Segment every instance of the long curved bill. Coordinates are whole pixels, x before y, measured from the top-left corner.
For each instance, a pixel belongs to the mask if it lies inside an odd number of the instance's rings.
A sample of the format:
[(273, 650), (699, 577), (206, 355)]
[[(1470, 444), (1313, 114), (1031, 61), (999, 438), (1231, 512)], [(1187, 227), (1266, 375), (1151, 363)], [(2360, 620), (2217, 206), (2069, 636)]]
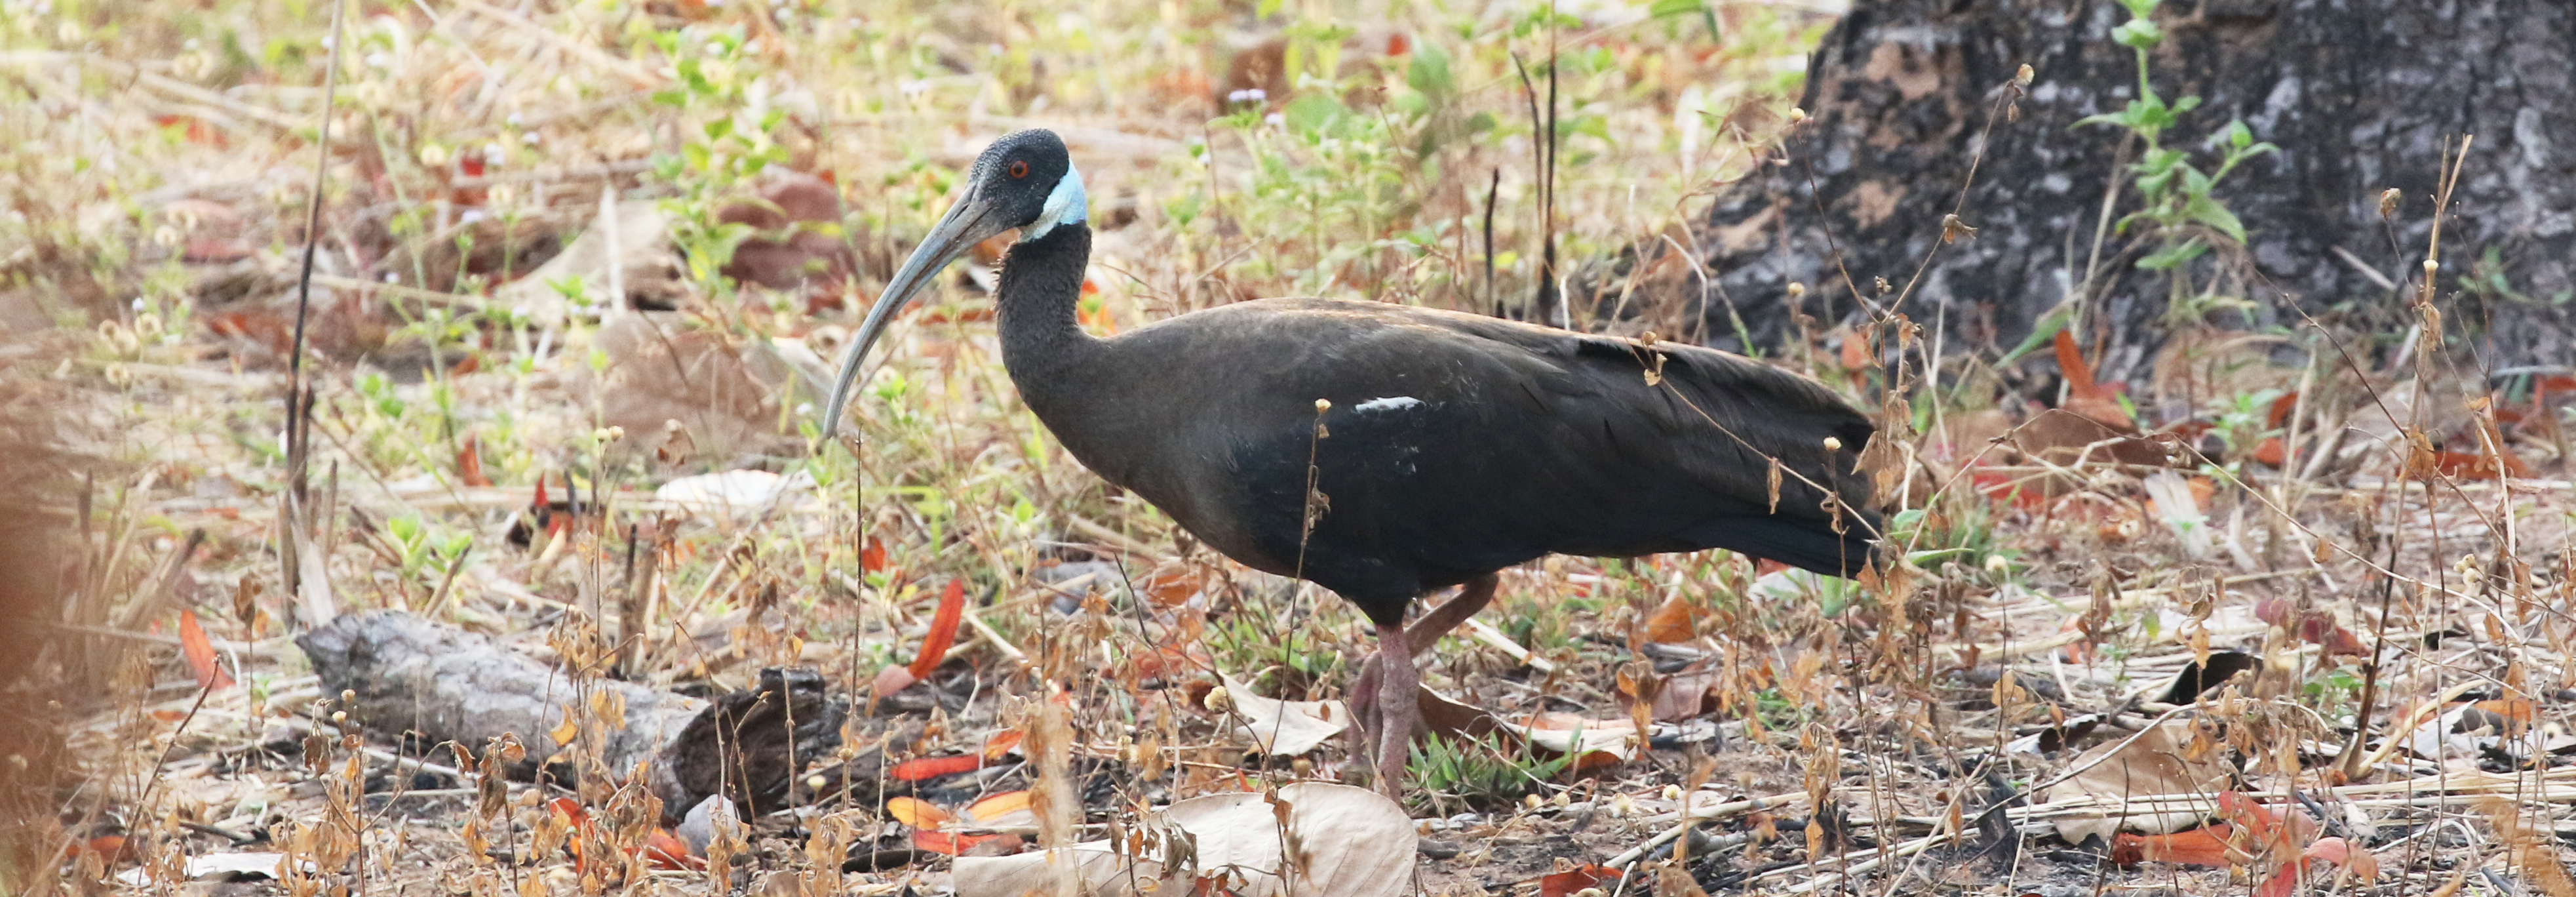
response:
[(868, 352), (905, 305), (944, 268), (976, 243), (993, 235), (983, 220), (990, 207), (972, 188), (939, 221), (889, 281), (849, 345), (824, 411), (822, 434), (827, 441), (838, 437), (840, 420)]

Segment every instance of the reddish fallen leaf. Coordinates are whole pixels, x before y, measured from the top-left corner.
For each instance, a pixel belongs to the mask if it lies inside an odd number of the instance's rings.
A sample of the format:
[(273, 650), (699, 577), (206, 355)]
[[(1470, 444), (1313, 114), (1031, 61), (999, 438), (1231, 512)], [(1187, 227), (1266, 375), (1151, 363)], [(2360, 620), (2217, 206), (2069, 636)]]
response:
[[(2371, 651), (2354, 633), (2340, 624), (2329, 611), (2311, 609), (2300, 614), (2291, 629), (2302, 641), (2323, 646), (2329, 655), (2368, 656)], [(2283, 625), (2292, 612), (2293, 605), (2287, 599), (2268, 598), (2257, 601), (2255, 612), (2258, 619), (2270, 625)]]
[[(952, 856), (964, 855), (978, 846), (1007, 839), (1015, 845), (1019, 840), (1016, 836), (996, 833), (977, 834), (955, 833), (935, 831), (915, 831), (910, 839), (917, 849)], [(1006, 853), (1017, 853), (1015, 849)]]
[(667, 828), (656, 827), (647, 837), (647, 841), (641, 852), (646, 861), (655, 868), (667, 870), (703, 870), (706, 866), (706, 861), (692, 853), (688, 844)]
[(1204, 649), (1194, 642), (1187, 644), (1166, 644), (1149, 651), (1137, 653), (1128, 660), (1128, 674), (1135, 680), (1162, 680), (1167, 682), (1209, 669), (1213, 661)]
[(2279, 437), (2268, 437), (2258, 444), (2253, 454), (2253, 459), (2260, 463), (2277, 468), (2283, 466), (2287, 460), (2285, 444)]
[(128, 838), (122, 835), (106, 835), (83, 840), (76, 840), (65, 847), (66, 859), (75, 858), (81, 854), (97, 854), (109, 865), (135, 862), (140, 859), (139, 840)]
[(2062, 408), (2124, 433), (2133, 433), (2137, 430), (2135, 420), (2112, 395), (2096, 382), (2089, 364), (2083, 359), (2071, 333), (2061, 328), (2055, 336), (2055, 352), (2068, 384), (2068, 397)]
[(457, 452), (456, 463), (459, 481), (464, 485), (471, 487), (489, 487), (495, 485), (482, 471), (477, 437), (472, 434), (468, 434)]
[(1624, 875), (1619, 869), (1595, 864), (1584, 864), (1572, 868), (1542, 876), (1539, 880), (1539, 897), (1567, 897), (1584, 889), (1597, 887), (1618, 881)]
[(2165, 835), (2140, 835), (2120, 833), (2114, 837), (2110, 857), (2115, 864), (2129, 868), (2143, 862), (2166, 862), (2186, 865), (2221, 866), (2229, 864), (2229, 843), (2234, 831), (2227, 823), (2216, 823), (2202, 828)]
[(2300, 393), (2291, 391), (2275, 399), (2266, 410), (2266, 426), (2272, 428), (2282, 427), (2297, 407)]
[(2497, 456), (2478, 453), (2443, 450), (2434, 453), (2433, 464), (2440, 473), (2456, 478), (2472, 480), (2494, 480), (2507, 476), (2522, 478), (2531, 477), (2531, 471), (2527, 463), (2510, 452)]
[(887, 553), (882, 541), (874, 537), (867, 537), (860, 552), (860, 561), (863, 572), (881, 572), (887, 568)]
[(916, 680), (928, 677), (940, 664), (953, 643), (962, 614), (964, 599), (964, 583), (962, 579), (952, 579), (944, 591), (920, 653), (907, 670)]
[(918, 781), (974, 771), (984, 767), (985, 759), (979, 754), (962, 755), (915, 759), (894, 765), (886, 774), (888, 778), (897, 781)]
[(223, 668), (194, 611), (183, 609), (180, 616), (179, 635), (183, 655), (201, 689), (219, 689), (231, 686), (235, 681)]
[(2296, 859), (2283, 865), (2253, 892), (2254, 897), (2288, 897), (2296, 893), (2302, 881), (2321, 877), (2325, 871), (2318, 866), (2340, 866), (2348, 868), (2365, 884), (2376, 879), (2378, 870), (2376, 859), (2366, 852), (2353, 847), (2341, 837), (2320, 838), (2307, 846)]

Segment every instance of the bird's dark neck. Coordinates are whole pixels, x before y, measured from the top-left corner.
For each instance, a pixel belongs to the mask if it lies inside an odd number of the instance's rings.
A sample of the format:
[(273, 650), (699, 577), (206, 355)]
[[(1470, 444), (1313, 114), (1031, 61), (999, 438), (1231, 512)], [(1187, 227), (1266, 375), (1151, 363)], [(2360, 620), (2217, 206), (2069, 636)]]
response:
[(1049, 373), (1076, 361), (1096, 340), (1080, 329), (1078, 310), (1091, 244), (1091, 230), (1083, 223), (1059, 224), (1043, 237), (1013, 245), (1002, 267), (996, 292), (997, 315), (1005, 365), (1026, 394), (1032, 384), (1053, 380)]

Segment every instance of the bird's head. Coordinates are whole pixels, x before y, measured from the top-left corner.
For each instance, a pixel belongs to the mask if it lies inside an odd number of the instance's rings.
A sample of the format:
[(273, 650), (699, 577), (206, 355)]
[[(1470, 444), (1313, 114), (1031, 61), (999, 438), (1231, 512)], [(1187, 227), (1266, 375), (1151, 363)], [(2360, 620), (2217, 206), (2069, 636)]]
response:
[(824, 413), (824, 435), (837, 435), (839, 419), (867, 352), (902, 308), (945, 267), (982, 241), (1017, 228), (1022, 242), (1038, 239), (1062, 225), (1083, 223), (1087, 218), (1087, 199), (1079, 172), (1073, 167), (1063, 142), (1052, 130), (1036, 129), (1014, 132), (995, 141), (976, 160), (963, 183), (959, 197), (894, 274), (851, 341)]

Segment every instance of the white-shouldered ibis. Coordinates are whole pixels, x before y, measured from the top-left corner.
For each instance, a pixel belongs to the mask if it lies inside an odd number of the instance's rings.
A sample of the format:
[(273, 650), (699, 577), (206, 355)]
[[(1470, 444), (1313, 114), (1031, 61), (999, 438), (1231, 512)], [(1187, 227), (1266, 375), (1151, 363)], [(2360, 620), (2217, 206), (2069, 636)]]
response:
[[(1832, 575), (1852, 575), (1869, 562), (1880, 523), (1857, 458), (1875, 429), (1866, 417), (1817, 382), (1712, 348), (1604, 337), (1461, 313), (1365, 301), (1314, 299), (1254, 300), (1188, 313), (1102, 340), (1084, 332), (1076, 315), (1091, 244), (1082, 179), (1054, 132), (1028, 129), (997, 139), (975, 161), (957, 201), (891, 279), (852, 341), (825, 411), (825, 433), (833, 434), (867, 351), (914, 294), (973, 244), (1017, 228), (994, 294), (1005, 366), (1028, 406), (1079, 462), (1152, 503), (1205, 543), (1248, 567), (1314, 582), (1357, 604), (1376, 625), (1381, 645), (1350, 689), (1383, 790), (1395, 794), (1419, 716), (1415, 655), (1491, 600), (1498, 570), (1550, 554), (1619, 557), (1724, 548)], [(1407, 631), (1402, 623), (1414, 598), (1460, 584), (1463, 590)]]

